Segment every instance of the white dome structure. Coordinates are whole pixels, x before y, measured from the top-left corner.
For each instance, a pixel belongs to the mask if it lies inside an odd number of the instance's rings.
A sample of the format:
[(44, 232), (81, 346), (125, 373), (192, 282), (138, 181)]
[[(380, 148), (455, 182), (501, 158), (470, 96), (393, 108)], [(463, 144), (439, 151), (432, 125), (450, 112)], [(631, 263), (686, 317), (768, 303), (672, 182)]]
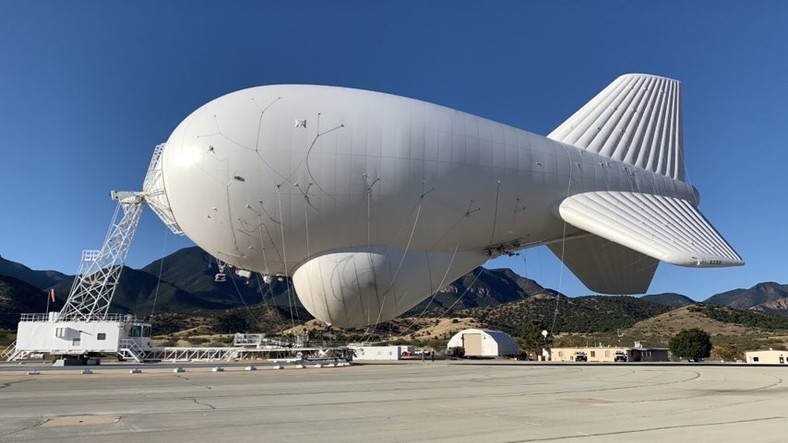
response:
[(488, 357), (511, 356), (519, 354), (519, 348), (515, 340), (507, 334), (501, 331), (485, 329), (465, 329), (455, 334), (449, 341), (447, 345), (447, 349), (458, 347), (464, 348), (466, 357)]

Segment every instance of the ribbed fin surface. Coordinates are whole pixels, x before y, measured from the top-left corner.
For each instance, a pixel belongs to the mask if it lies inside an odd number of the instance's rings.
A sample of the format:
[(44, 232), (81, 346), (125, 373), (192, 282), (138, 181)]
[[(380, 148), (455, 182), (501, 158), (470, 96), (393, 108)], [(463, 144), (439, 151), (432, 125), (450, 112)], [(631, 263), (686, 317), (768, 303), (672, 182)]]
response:
[(627, 74), (618, 78), (550, 134), (548, 138), (588, 150), (613, 159), (679, 180), (684, 180), (683, 140), (680, 82), (669, 78), (643, 74)]
[(563, 200), (557, 208), (560, 217), (569, 224), (659, 260), (683, 266), (696, 267), (717, 267), (743, 265), (743, 260), (689, 201), (670, 197), (630, 192), (611, 192), (603, 191), (578, 194)]

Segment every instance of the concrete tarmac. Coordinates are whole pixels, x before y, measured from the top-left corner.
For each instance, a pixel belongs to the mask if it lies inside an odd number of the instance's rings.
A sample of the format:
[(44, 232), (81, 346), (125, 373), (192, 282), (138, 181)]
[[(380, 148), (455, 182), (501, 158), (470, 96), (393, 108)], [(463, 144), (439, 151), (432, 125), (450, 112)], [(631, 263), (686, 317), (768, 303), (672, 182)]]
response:
[(438, 361), (391, 364), (361, 364), (348, 367), (273, 370), (269, 365), (260, 365), (258, 371), (245, 371), (243, 366), (226, 367), (221, 373), (204, 366), (185, 367), (187, 372), (175, 373), (168, 367), (144, 366), (142, 374), (129, 374), (129, 368), (93, 367), (93, 374), (80, 374), (80, 369), (54, 371), (42, 369), (39, 376), (11, 370), (0, 371), (0, 442), (28, 441), (45, 442), (292, 442), (517, 442), (570, 440), (580, 442), (725, 441), (788, 442), (788, 384), (783, 383), (788, 367), (622, 364), (605, 366), (593, 364), (569, 365), (473, 363)]

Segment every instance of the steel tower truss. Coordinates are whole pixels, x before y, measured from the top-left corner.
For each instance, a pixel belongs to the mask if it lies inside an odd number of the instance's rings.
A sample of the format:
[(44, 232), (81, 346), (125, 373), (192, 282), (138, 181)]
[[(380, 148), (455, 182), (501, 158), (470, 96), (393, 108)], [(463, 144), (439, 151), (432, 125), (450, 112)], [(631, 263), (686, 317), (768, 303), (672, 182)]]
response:
[(58, 315), (58, 321), (89, 321), (106, 319), (107, 312), (123, 268), (128, 250), (143, 210), (144, 194), (139, 192), (114, 192), (110, 195), (118, 202), (108, 234), (100, 250), (83, 250), (81, 265), (65, 305)]

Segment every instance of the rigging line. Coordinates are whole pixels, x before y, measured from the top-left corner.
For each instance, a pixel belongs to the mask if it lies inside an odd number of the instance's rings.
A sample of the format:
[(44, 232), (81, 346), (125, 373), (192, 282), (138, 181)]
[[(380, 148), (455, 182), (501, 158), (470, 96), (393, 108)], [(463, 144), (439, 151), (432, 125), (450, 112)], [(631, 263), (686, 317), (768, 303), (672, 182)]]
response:
[[(236, 228), (233, 222), (233, 216), (232, 205), (227, 205), (227, 213), (228, 217), (227, 219), (231, 227), (230, 231), (232, 236), (233, 244), (236, 252), (240, 255), (240, 250), (236, 234)], [(225, 186), (226, 201), (228, 202), (232, 201), (230, 193), (230, 189), (231, 183), (227, 183)], [(229, 168), (228, 171), (229, 174)]]
[(379, 311), (378, 315), (375, 320), (375, 322), (372, 326), (372, 329), (369, 334), (369, 338), (370, 340), (374, 338), (376, 333), (377, 333), (377, 327), (380, 326), (380, 319), (383, 307), (385, 304), (386, 298), (384, 297), (383, 301), (383, 305), (381, 305)]
[[(442, 313), (440, 317), (444, 316), (454, 308), (454, 307), (470, 289), (476, 282), (479, 278), (482, 272), (475, 273), (473, 281), (469, 284), (460, 296)], [(476, 270), (472, 271), (475, 272)]]
[[(371, 243), (371, 185), (367, 184), (366, 189), (366, 236), (366, 240), (367, 253), (370, 253)], [(363, 173), (363, 177), (366, 183), (368, 180), (368, 175)]]
[[(269, 318), (271, 317), (271, 308), (265, 300), (265, 294), (266, 292), (270, 293), (271, 302), (274, 306), (274, 311), (277, 315), (277, 319), (281, 324), (281, 316), (274, 300), (272, 285), (269, 283), (267, 284), (268, 288), (267, 291), (263, 291), (259, 273), (255, 273), (258, 288), (261, 295), (262, 301), (266, 306)], [(258, 211), (251, 210), (256, 213), (258, 220), (258, 230), (260, 238), (260, 243), (261, 251), (263, 256), (264, 268), (266, 272), (270, 272), (269, 264), (268, 264), (264, 238), (262, 229), (264, 225), (262, 221), (261, 213), (256, 212)], [(273, 240), (267, 226), (265, 226), (269, 238), (273, 244)], [(262, 210), (263, 209), (263, 205), (262, 201), (259, 201)], [(247, 205), (247, 207), (251, 209), (251, 206)]]
[(493, 244), (498, 214), (499, 195), (501, 184), (501, 180), (497, 180), (497, 184), (495, 200), (494, 209), (494, 216), (491, 233), (490, 240), (490, 244)]
[(468, 217), (473, 213), (480, 211), (480, 208), (472, 209), (473, 200), (470, 200), (468, 210), (461, 215), (447, 228), (443, 230), (443, 234), (431, 243), (429, 247), (426, 248), (426, 250), (431, 250), (442, 242), (445, 238), (451, 234), (464, 219)]
[[(326, 195), (330, 195), (326, 190), (322, 188), (313, 175), (309, 163), (309, 158), (317, 142), (320, 137), (327, 134), (342, 128), (344, 128), (344, 124), (341, 124), (333, 128), (328, 130), (321, 133), (319, 131), (319, 119), (320, 113), (318, 113), (318, 132), (315, 137), (307, 151), (305, 158), (303, 159), (307, 172), (315, 185)], [(300, 164), (293, 170), (295, 171), (300, 165)]]
[[(260, 236), (261, 247), (261, 251), (263, 256), (264, 266), (266, 272), (271, 272), (267, 261), (267, 257), (264, 239), (262, 228), (263, 224), (260, 214), (258, 214), (258, 221), (259, 223), (258, 228)], [(270, 233), (266, 226), (266, 230), (268, 233), (269, 239), (271, 239)], [(272, 243), (273, 245), (273, 240)]]
[[(294, 185), (303, 194), (304, 208), (305, 231), (306, 253), (306, 261), (303, 263), (309, 262), (311, 259), (310, 238), (309, 233), (309, 227), (308, 208), (312, 207), (317, 210), (311, 203), (309, 197), (309, 190), (314, 183), (310, 182), (306, 185), (306, 190), (302, 190), (298, 183)], [(326, 312), (330, 312), (328, 305), (327, 297), (323, 297), (326, 308)], [(313, 282), (312, 278), (308, 278), (307, 280), (311, 292)], [(318, 121), (318, 129), (319, 127), (319, 119)]]
[(379, 177), (377, 178), (370, 184), (368, 180), (369, 179), (368, 174), (364, 173), (362, 176), (364, 180), (366, 188), (367, 204), (367, 212), (366, 216), (367, 226), (367, 252), (370, 253), (371, 243), (371, 195), (374, 185), (380, 181)]
[[(691, 193), (693, 206), (697, 208), (700, 203), (699, 198), (699, 194), (695, 189), (691, 182), (689, 171), (685, 168), (685, 182), (686, 184), (692, 192)], [(651, 175), (653, 179), (656, 180), (655, 175)], [(680, 198), (677, 192), (676, 194), (676, 198)]]
[(274, 100), (267, 106), (263, 110), (259, 105), (254, 98), (250, 99), (261, 112), (258, 121), (257, 135), (255, 145), (255, 152), (259, 153), (259, 149), (260, 139), (262, 132), (262, 123), (265, 112), (283, 97), (278, 97)]
[(605, 183), (605, 187), (607, 191), (610, 191), (611, 189), (608, 179), (608, 175), (607, 173), (610, 168), (608, 165), (609, 161), (604, 161), (599, 163), (601, 168), (602, 168), (602, 177)]
[(410, 248), (413, 237), (418, 223), (423, 202), (425, 196), (434, 189), (434, 187), (432, 190), (421, 194), (418, 205), (414, 222), (405, 250), (393, 276), (392, 277), (387, 288), (384, 292), (383, 303), (379, 304), (379, 310), (372, 333), (374, 334), (378, 325), (386, 299), (385, 295), (391, 290), (397, 278)]
[[(522, 247), (523, 265), (523, 269), (524, 277), (528, 278), (527, 257), (527, 253), (528, 247), (524, 247), (523, 249)], [(522, 212), (526, 212), (526, 207), (525, 203), (523, 203)], [(515, 210), (515, 214), (517, 211), (517, 207), (518, 205), (516, 203)], [(518, 203), (521, 201), (518, 197), (517, 202)], [(526, 237), (527, 237), (531, 234), (526, 233)]]
[(432, 295), (428, 303), (422, 311), (411, 323), (405, 330), (401, 335), (406, 335), (416, 323), (427, 311), (430, 306), (433, 302), (437, 295), (437, 292), (442, 288), (450, 270), (457, 253), (459, 246), (458, 242), (455, 247), (451, 258), (448, 266), (440, 282), (436, 291), (432, 293)]
[(158, 296), (161, 284), (161, 278), (163, 271), (163, 265), (165, 257), (164, 256), (166, 248), (167, 231), (165, 229), (164, 234), (162, 248), (162, 256), (160, 260), (160, 263), (156, 288), (155, 291), (154, 299), (153, 303), (149, 317), (153, 315), (155, 311)]
[(300, 191), (303, 196), (305, 200), (305, 204), (311, 207), (317, 211), (318, 212), (320, 212), (316, 206), (312, 205), (312, 204), (308, 194), (309, 190), (314, 183), (310, 182), (306, 185), (306, 190), (301, 189), (300, 185), (297, 182), (294, 186)]
[[(265, 226), (268, 237), (275, 249), (278, 256), (278, 250), (276, 250), (275, 245), (270, 232), (267, 227), (262, 221), (260, 213), (258, 213), (258, 220), (259, 224), (258, 228), (260, 236), (261, 246), (261, 251), (263, 256), (264, 266), (267, 273), (271, 272), (267, 259), (265, 243), (262, 228)], [(271, 303), (274, 307), (274, 312), (276, 312), (278, 323), (282, 321), (280, 312), (275, 300), (273, 292), (273, 285), (270, 283), (266, 283), (268, 287), (267, 291), (263, 292), (258, 273), (255, 273), (259, 289), (264, 303), (265, 303), (265, 292), (270, 294)], [(262, 202), (260, 202), (261, 206), (262, 209)], [(271, 278), (269, 273), (269, 279)], [(270, 317), (270, 310), (269, 315)]]
[(393, 286), (398, 276), (410, 248), (420, 216), (422, 206), (423, 205), (419, 204), (416, 214), (413, 226), (404, 252), (399, 262), (395, 272), (384, 294), (388, 292)]
[[(370, 322), (369, 313), (364, 307), (363, 299), (365, 298), (360, 295), (364, 292), (361, 286), (361, 279), (359, 273), (358, 267), (354, 264), (352, 268), (355, 276), (355, 280), (356, 286), (355, 290), (358, 297), (358, 301), (361, 308), (362, 313), (366, 313), (366, 317), (365, 319), (368, 324)], [(347, 306), (347, 301), (345, 297), (341, 297), (343, 308), (344, 315), (346, 322), (350, 323), (348, 316), (349, 310)], [(325, 297), (323, 297), (326, 302), (326, 311), (330, 312), (328, 305), (328, 302)], [(370, 265), (371, 268), (372, 261), (373, 260), (369, 259)], [(344, 259), (345, 262), (352, 260), (350, 259)]]
[[(564, 261), (565, 257), (566, 237), (567, 225), (566, 221), (562, 219), (563, 220), (562, 227), (561, 256), (560, 261), (558, 289), (556, 295), (556, 300), (550, 332), (550, 335), (553, 336), (559, 310), (560, 296), (562, 288), (562, 284), (564, 269), (566, 267)], [(562, 145), (568, 157), (569, 173), (565, 198), (568, 198), (570, 194), (572, 181), (572, 159), (567, 147)]]
[(368, 327), (364, 330), (364, 334), (362, 334), (360, 339), (358, 341), (363, 344), (366, 345), (371, 340), (376, 337), (372, 335), (374, 332), (374, 328), (373, 330), (372, 326), (366, 326)]
[(283, 265), (285, 278), (284, 279), (287, 290), (290, 313), (291, 328), (294, 328), (293, 298), (290, 287), (288, 271), (286, 251), (284, 231), (284, 221), (282, 216), (281, 193), (281, 185), (276, 185), (279, 216), (280, 224), (279, 222), (282, 245)]
[[(424, 192), (423, 188), (419, 198), (416, 201), (407, 215), (405, 221), (410, 220), (414, 213), (420, 211), (424, 198), (429, 194), (435, 190), (434, 186), (428, 191)], [(394, 236), (389, 245), (390, 246), (397, 242), (400, 237), (405, 233), (407, 228), (407, 224), (403, 222), (402, 225)]]
[(566, 237), (566, 223), (564, 220), (563, 225), (563, 234), (561, 248), (561, 264), (559, 270), (559, 278), (558, 289), (556, 292), (556, 299), (552, 322), (550, 330), (550, 336), (553, 336), (559, 310), (560, 297), (562, 285), (563, 272), (565, 267), (564, 262), (565, 249)]
[[(368, 174), (364, 173), (362, 176), (366, 185), (367, 209), (367, 220), (366, 218), (367, 226), (367, 256), (369, 263), (369, 267), (372, 274), (372, 278), (375, 283), (374, 287), (376, 300), (379, 307), (382, 307), (379, 290), (377, 283), (377, 277), (371, 252), (371, 194), (374, 186), (380, 179), (378, 176), (370, 185), (368, 181)], [(363, 310), (363, 304), (360, 299), (359, 301)], [(369, 322), (370, 318), (365, 319)], [(368, 311), (366, 315), (370, 315)]]
[(359, 342), (363, 343), (367, 343), (374, 338), (374, 334), (376, 331), (377, 324), (372, 324), (367, 326), (364, 332), (359, 340)]
[(237, 294), (242, 302), (246, 310), (248, 315), (256, 322), (259, 328), (263, 329), (263, 324), (259, 320), (252, 312), (241, 293), (233, 275), (233, 272), (229, 272), (230, 278), (232, 282)]
[[(260, 273), (254, 273), (257, 284), (258, 289), (260, 293), (263, 305), (266, 307), (266, 311), (269, 318), (272, 318), (271, 311), (271, 306), (266, 302), (265, 297), (266, 292), (271, 293), (271, 299), (273, 303), (273, 294), (270, 283), (268, 286), (268, 290), (263, 292), (262, 284), (260, 278)], [(272, 310), (277, 314), (278, 321), (281, 322), (281, 316), (277, 309)], [(277, 307), (274, 305), (275, 309)]]
[[(415, 218), (405, 250), (391, 279), (386, 289), (383, 293), (383, 298), (382, 303), (378, 294), (377, 283), (375, 287), (376, 293), (378, 300), (379, 312), (378, 312), (372, 333), (374, 333), (381, 316), (383, 307), (385, 303), (385, 296), (392, 288), (397, 278), (409, 250), (418, 223), (423, 202), (424, 197), (436, 189), (434, 187), (425, 192), (425, 181), (422, 179), (422, 192), (414, 208), (416, 212)], [(373, 276), (376, 282), (377, 282), (377, 277)], [(414, 213), (412, 209), (411, 214)], [(374, 266), (373, 269), (374, 274)]]
[[(306, 260), (308, 261), (311, 259), (310, 246), (309, 230), (308, 207), (310, 206), (308, 193), (312, 183), (309, 183), (307, 186), (306, 191), (300, 191), (303, 193), (304, 205), (305, 231), (306, 251), (307, 255)], [(301, 190), (297, 183), (295, 186), (300, 190)]]

